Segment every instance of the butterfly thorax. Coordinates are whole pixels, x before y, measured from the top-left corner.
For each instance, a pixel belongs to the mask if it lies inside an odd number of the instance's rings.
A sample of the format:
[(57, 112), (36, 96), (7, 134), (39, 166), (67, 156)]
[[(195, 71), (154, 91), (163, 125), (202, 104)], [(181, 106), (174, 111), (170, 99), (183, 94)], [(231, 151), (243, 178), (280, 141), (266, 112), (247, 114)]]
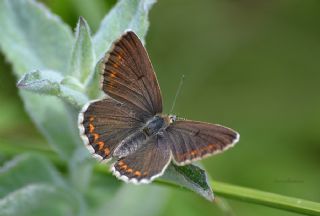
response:
[(162, 130), (166, 128), (173, 122), (174, 122), (176, 117), (174, 115), (170, 115), (158, 114), (153, 117), (148, 121), (143, 129), (144, 133), (148, 136), (151, 136), (158, 133)]

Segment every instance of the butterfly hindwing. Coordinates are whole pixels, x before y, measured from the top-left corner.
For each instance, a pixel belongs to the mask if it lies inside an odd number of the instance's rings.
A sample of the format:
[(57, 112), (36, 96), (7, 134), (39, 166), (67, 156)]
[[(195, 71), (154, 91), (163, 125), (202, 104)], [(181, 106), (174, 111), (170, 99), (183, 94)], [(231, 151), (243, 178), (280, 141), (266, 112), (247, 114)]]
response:
[(119, 160), (113, 165), (112, 170), (115, 175), (119, 178), (123, 180), (135, 183), (147, 183), (151, 181), (155, 178), (162, 175), (171, 160), (171, 155), (168, 143), (167, 137), (160, 135), (154, 135), (140, 148), (135, 152)]
[(80, 132), (87, 146), (91, 151), (97, 155), (99, 155), (104, 159), (108, 159), (112, 157), (113, 152), (120, 142), (125, 139), (128, 135), (136, 132), (142, 127), (145, 116), (141, 113), (136, 113), (132, 111), (132, 107), (127, 104), (123, 104), (110, 98), (92, 102), (85, 106), (79, 116), (79, 124)]
[(218, 153), (228, 148), (233, 146), (239, 139), (239, 134), (231, 129), (218, 125), (201, 122), (184, 120), (178, 120), (170, 125), (166, 130), (168, 133), (168, 137), (174, 161), (179, 165), (183, 165), (210, 155)]
[(103, 67), (102, 88), (104, 92), (113, 98), (123, 103), (127, 103), (132, 104), (137, 111), (148, 113), (150, 117), (156, 114), (162, 112), (162, 101), (160, 89), (155, 73), (146, 51), (136, 34), (132, 32), (127, 32), (117, 41), (103, 59)]

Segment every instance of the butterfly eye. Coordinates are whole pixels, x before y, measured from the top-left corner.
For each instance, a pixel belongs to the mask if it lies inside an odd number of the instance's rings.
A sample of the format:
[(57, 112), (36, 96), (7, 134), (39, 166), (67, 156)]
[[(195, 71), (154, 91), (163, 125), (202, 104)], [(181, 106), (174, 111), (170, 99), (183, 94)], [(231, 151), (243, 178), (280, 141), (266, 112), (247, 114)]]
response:
[(176, 121), (176, 116), (174, 115), (169, 115), (170, 123), (172, 123)]

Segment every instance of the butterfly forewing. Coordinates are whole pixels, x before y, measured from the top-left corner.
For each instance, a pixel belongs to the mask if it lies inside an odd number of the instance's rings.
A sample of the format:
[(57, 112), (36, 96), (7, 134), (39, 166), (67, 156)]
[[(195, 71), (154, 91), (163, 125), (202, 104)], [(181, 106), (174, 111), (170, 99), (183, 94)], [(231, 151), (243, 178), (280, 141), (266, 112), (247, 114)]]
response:
[(109, 98), (93, 102), (88, 105), (90, 106), (85, 106), (79, 117), (80, 129), (82, 136), (86, 143), (88, 148), (92, 150), (96, 155), (100, 155), (104, 159), (108, 159), (112, 157), (113, 152), (119, 143), (123, 140), (130, 134), (137, 132), (143, 125), (144, 113), (136, 113), (132, 111), (133, 109), (130, 104), (123, 104), (110, 98)]
[(102, 88), (104, 92), (113, 98), (121, 102), (132, 104), (137, 112), (143, 112), (147, 113), (151, 116), (162, 112), (162, 101), (160, 89), (153, 68), (146, 51), (138, 37), (132, 32), (127, 32), (116, 42), (110, 52), (107, 53), (103, 61), (103, 73)]
[(239, 134), (231, 129), (218, 125), (201, 122), (193, 121), (182, 120), (178, 120), (168, 127), (167, 129), (170, 146), (175, 162), (179, 165), (183, 165), (202, 158), (222, 151), (234, 145), (239, 139)]

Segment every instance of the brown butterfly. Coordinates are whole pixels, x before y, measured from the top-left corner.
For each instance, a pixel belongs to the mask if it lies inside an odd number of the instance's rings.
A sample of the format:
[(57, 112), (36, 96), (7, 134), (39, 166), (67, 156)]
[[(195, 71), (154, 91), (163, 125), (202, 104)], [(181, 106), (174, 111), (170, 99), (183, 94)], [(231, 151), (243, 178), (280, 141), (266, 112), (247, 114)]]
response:
[(140, 183), (148, 183), (157, 177), (161, 176), (171, 161), (178, 165), (184, 165), (203, 158), (220, 152), (232, 146), (239, 141), (239, 134), (233, 130), (219, 125), (179, 119), (174, 115), (162, 114), (162, 98), (159, 85), (153, 68), (146, 51), (140, 40), (134, 32), (128, 30), (119, 40), (115, 42), (110, 50), (103, 59), (102, 89), (109, 97), (91, 102), (84, 106), (79, 116), (79, 125), (80, 133), (87, 147), (94, 156), (107, 161), (113, 158), (112, 171), (117, 177), (127, 182)]

